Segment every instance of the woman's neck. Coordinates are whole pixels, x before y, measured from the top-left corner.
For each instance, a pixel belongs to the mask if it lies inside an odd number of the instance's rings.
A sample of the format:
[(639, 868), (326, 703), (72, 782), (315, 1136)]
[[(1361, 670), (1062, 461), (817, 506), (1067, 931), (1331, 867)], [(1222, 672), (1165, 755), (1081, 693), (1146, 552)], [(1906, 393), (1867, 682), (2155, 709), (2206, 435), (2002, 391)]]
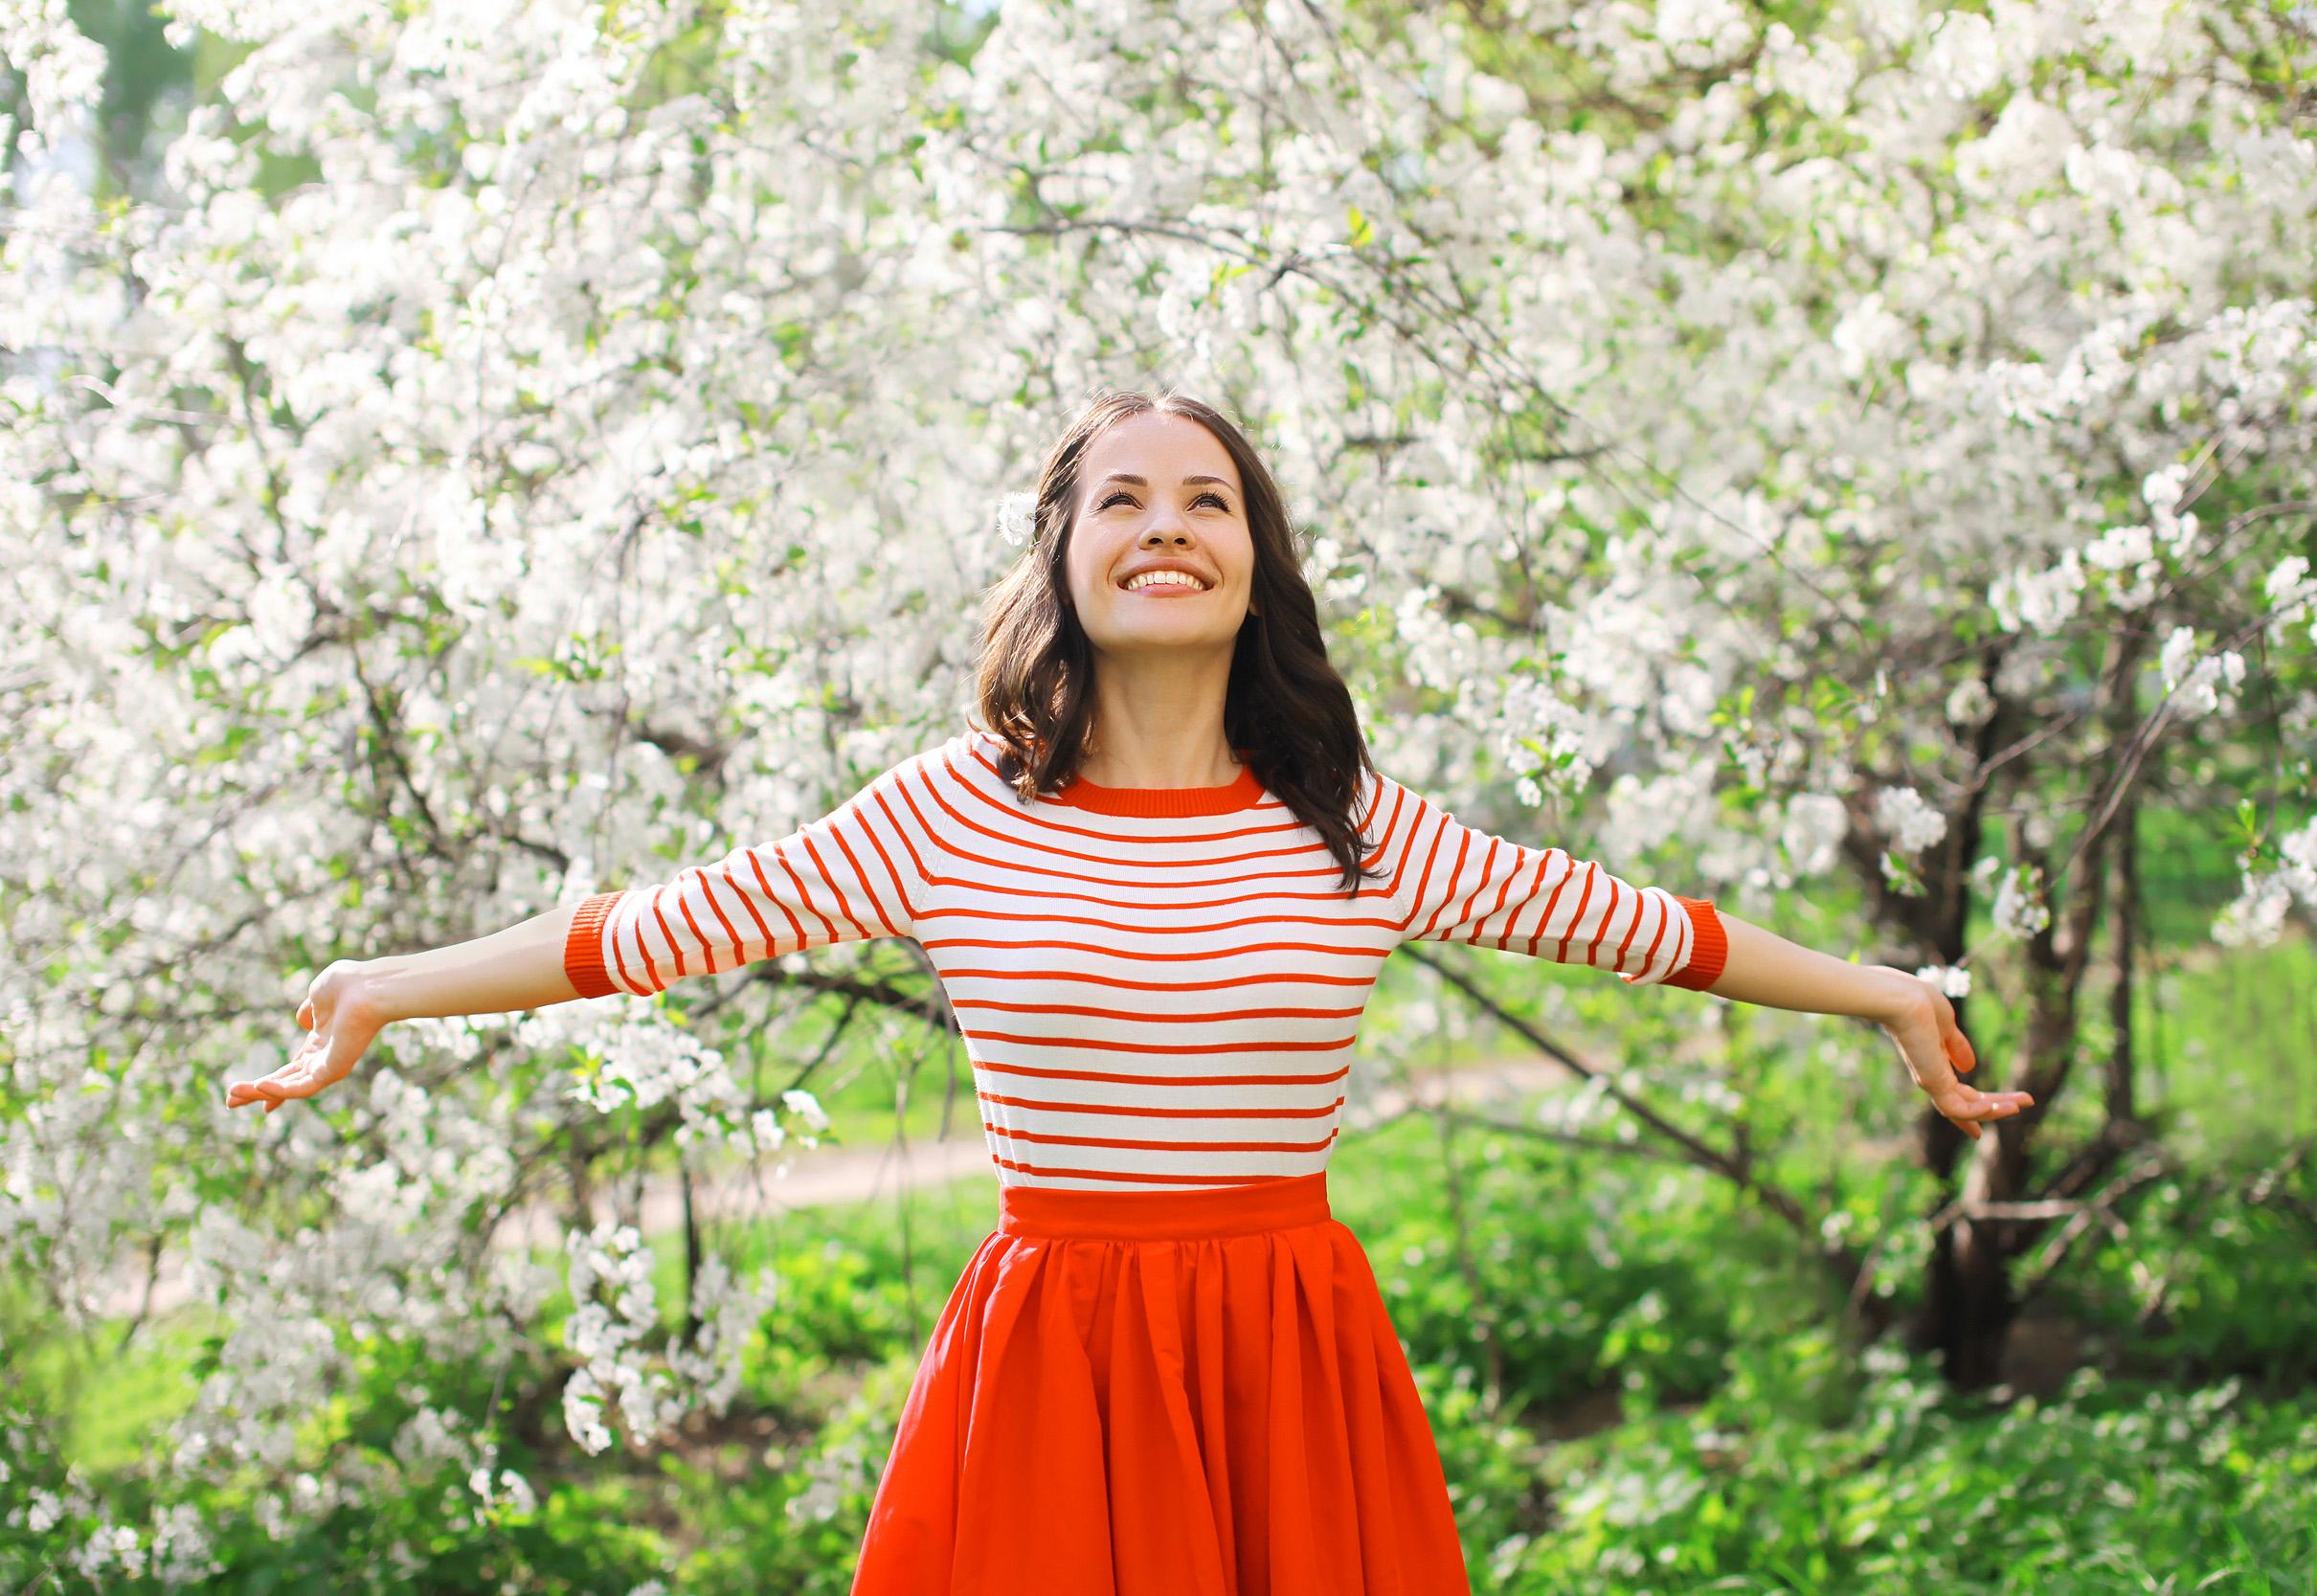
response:
[(1227, 785), (1235, 780), (1243, 763), (1226, 749), (1220, 755), (1196, 759), (1161, 752), (1136, 758), (1105, 757), (1101, 750), (1088, 754), (1081, 762), (1077, 774), (1090, 782), (1103, 787), (1132, 789), (1194, 789)]

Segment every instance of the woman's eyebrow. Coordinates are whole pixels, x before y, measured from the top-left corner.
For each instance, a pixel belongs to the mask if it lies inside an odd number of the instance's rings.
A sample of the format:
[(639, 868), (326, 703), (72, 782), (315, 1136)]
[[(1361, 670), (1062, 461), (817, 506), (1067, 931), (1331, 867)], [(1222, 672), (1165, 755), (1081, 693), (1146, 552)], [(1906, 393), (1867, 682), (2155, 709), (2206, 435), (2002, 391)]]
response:
[[(1107, 475), (1097, 485), (1104, 485), (1112, 482), (1120, 482), (1146, 488), (1149, 484), (1146, 479), (1138, 475), (1121, 472), (1114, 472)], [(1193, 475), (1181, 479), (1182, 485), (1209, 483), (1228, 488), (1229, 484), (1224, 479), (1209, 475)]]

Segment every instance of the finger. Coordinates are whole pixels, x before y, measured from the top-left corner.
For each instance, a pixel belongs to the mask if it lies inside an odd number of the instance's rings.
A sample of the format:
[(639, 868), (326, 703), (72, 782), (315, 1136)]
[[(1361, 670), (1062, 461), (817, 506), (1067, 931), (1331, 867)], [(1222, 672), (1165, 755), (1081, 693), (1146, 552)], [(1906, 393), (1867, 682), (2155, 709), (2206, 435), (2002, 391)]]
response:
[(252, 1089), (268, 1099), (277, 1102), (285, 1097), (298, 1097), (309, 1095), (314, 1089), (309, 1078), (302, 1068), (292, 1066), (286, 1066), (281, 1069), (259, 1081), (250, 1084)]
[(252, 1080), (236, 1083), (236, 1089), (244, 1092), (264, 1095), (278, 1089), (293, 1075), (296, 1066), (286, 1064), (264, 1076)]
[(310, 1031), (314, 1026), (314, 1007), (310, 997), (301, 1003), (296, 1015), (297, 1023), (301, 1027)]
[[(313, 1054), (324, 1044), (321, 1033), (309, 1032), (301, 1038), (284, 1064), (259, 1080), (233, 1083), (229, 1088), (229, 1106), (236, 1106), (238, 1102), (253, 1100), (252, 1094), (259, 1087), (288, 1080), (304, 1069)], [(237, 1099), (234, 1093), (242, 1093)]]
[(1966, 1119), (1979, 1120), (2013, 1117), (2033, 1104), (2022, 1092), (1980, 1096), (1951, 1105), (1943, 1105), (1940, 1112), (1959, 1123)]

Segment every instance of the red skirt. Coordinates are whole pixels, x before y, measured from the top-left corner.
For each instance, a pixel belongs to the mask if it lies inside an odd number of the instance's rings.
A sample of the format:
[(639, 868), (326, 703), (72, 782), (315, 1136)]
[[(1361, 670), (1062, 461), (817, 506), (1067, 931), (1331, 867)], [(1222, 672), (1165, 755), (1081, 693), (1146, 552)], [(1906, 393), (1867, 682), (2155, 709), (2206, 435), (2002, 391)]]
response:
[(1435, 1596), (1471, 1590), (1435, 1441), (1367, 1259), (1353, 1231), (1331, 1216), (1324, 1173), (1224, 1187), (1147, 1192), (1002, 1186), (999, 1225), (979, 1246), (949, 1296), (907, 1397), (850, 1586), (853, 1596)]

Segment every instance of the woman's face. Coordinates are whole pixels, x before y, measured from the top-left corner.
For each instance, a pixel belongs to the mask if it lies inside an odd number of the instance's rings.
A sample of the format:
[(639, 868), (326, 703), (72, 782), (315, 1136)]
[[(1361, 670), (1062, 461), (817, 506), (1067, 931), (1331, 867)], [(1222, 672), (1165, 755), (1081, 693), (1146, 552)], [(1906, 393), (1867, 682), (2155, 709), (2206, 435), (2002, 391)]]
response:
[[(1254, 555), (1238, 472), (1229, 453), (1204, 426), (1184, 416), (1147, 411), (1114, 423), (1093, 440), (1083, 457), (1077, 507), (1069, 532), (1065, 571), (1080, 622), (1096, 651), (1114, 655), (1211, 646), (1229, 651), (1248, 611)], [(1188, 569), (1203, 586), (1147, 585), (1131, 592), (1121, 585), (1156, 564)]]

